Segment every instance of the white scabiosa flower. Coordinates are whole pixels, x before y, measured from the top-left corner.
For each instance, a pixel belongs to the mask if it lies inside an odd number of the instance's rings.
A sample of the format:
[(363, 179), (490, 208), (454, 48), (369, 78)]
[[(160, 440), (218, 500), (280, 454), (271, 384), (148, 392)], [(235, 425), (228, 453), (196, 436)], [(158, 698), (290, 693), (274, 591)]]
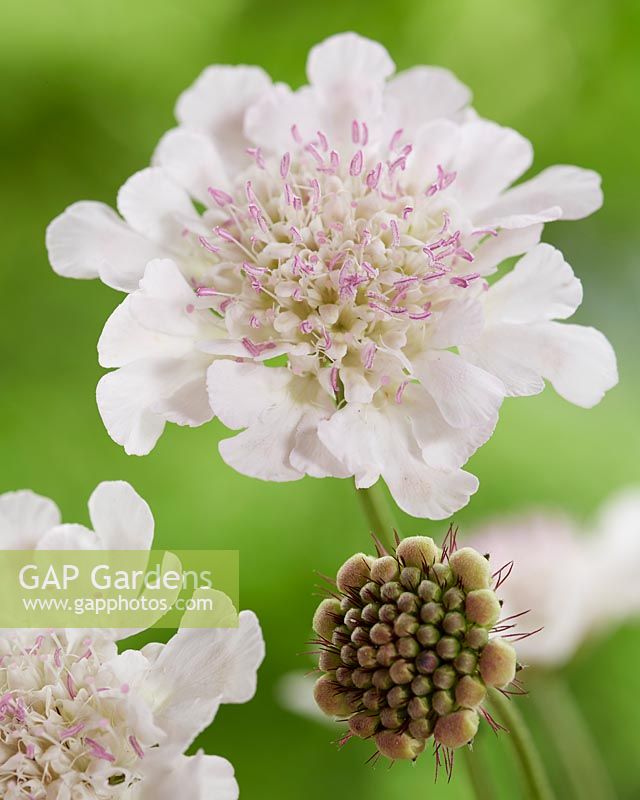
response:
[[(491, 435), (503, 397), (539, 393), (548, 379), (567, 400), (590, 407), (617, 381), (615, 358), (606, 338), (592, 329), (556, 323), (572, 315), (582, 299), (580, 284), (558, 251), (538, 243), (544, 222), (587, 216), (602, 204), (598, 175), (575, 167), (554, 167), (511, 189), (532, 162), (532, 145), (514, 131), (479, 118), (468, 107), (470, 93), (446, 70), (423, 66), (392, 77), (395, 67), (382, 45), (345, 33), (312, 48), (307, 65), (309, 84), (294, 92), (253, 67), (211, 67), (181, 96), (176, 109), (179, 125), (160, 140), (152, 167), (132, 176), (118, 193), (118, 214), (97, 203), (77, 203), (52, 222), (47, 237), (51, 263), (60, 275), (97, 278), (130, 294), (108, 321), (98, 347), (102, 366), (116, 368), (98, 384), (98, 405), (110, 435), (132, 455), (151, 451), (167, 421), (196, 426), (217, 415), (228, 427), (244, 431), (220, 444), (224, 460), (243, 474), (278, 482), (311, 476), (354, 476), (358, 487), (368, 487), (382, 477), (405, 512), (442, 519), (465, 504), (477, 487), (477, 479), (460, 468)], [(504, 259), (526, 253), (514, 271), (491, 285), (487, 279)]]
[[(593, 524), (582, 527), (568, 517), (548, 511), (496, 518), (471, 533), (470, 544), (483, 551), (489, 551), (498, 559), (514, 561), (511, 573), (502, 590), (505, 616), (527, 609), (526, 626), (540, 631), (535, 636), (521, 640), (517, 649), (523, 661), (533, 666), (548, 667), (560, 666), (570, 660), (584, 642), (612, 631), (622, 622), (640, 616), (640, 589), (637, 578), (640, 565), (640, 489), (629, 488), (616, 493), (604, 504)], [(608, 591), (596, 590), (606, 575), (616, 576)]]
[[(232, 766), (224, 759), (210, 755), (182, 756), (194, 739), (211, 723), (221, 704), (247, 702), (255, 692), (257, 670), (265, 653), (262, 635), (254, 613), (241, 611), (238, 629), (182, 629), (166, 644), (149, 644), (140, 651), (127, 650), (119, 654), (113, 631), (53, 631), (21, 630), (0, 632), (0, 794), (7, 800), (120, 800), (170, 800), (188, 785), (189, 796), (201, 800), (233, 800), (239, 796)], [(103, 483), (94, 491), (89, 504), (94, 531), (79, 525), (62, 525), (55, 503), (25, 490), (0, 496), (0, 545), (6, 549), (65, 549), (74, 548), (147, 549), (153, 539), (153, 519), (147, 505), (127, 483)]]

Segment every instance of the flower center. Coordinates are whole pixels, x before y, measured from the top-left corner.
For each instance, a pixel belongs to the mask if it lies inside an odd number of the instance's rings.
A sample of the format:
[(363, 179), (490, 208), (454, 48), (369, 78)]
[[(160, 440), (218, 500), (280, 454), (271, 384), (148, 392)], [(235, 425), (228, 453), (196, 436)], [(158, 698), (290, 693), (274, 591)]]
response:
[[(295, 147), (278, 161), (267, 162), (259, 150), (250, 150), (255, 162), (232, 194), (213, 188), (209, 190), (222, 218), (210, 237), (199, 236), (200, 245), (212, 255), (216, 267), (196, 286), (200, 306), (211, 308), (224, 317), (229, 334), (243, 342), (248, 355), (254, 357), (270, 350), (288, 353), (293, 370), (301, 375), (326, 367), (348, 366), (367, 372), (375, 369), (378, 353), (401, 349), (412, 335), (421, 335), (434, 312), (481, 277), (468, 269), (475, 256), (470, 251), (495, 231), (465, 231), (453, 223), (453, 214), (442, 197), (457, 175), (438, 166), (436, 174), (417, 189), (411, 180), (404, 180), (412, 145), (404, 142), (399, 129), (385, 148), (368, 148), (368, 126), (355, 120), (352, 126), (353, 149), (345, 159), (319, 130), (316, 140), (304, 144), (295, 125), (291, 130)], [(392, 377), (383, 358), (379, 385), (404, 380), (399, 362)]]
[(74, 797), (73, 786), (86, 793), (81, 795), (109, 800), (120, 797), (141, 778), (136, 769), (144, 753), (142, 745), (131, 732), (127, 716), (126, 696), (130, 688), (125, 685), (114, 688), (115, 677), (104, 662), (116, 654), (105, 643), (87, 638), (71, 645), (62, 634), (48, 633), (39, 635), (31, 645), (16, 638), (0, 640), (0, 792), (3, 797), (41, 800), (53, 796), (51, 792), (64, 785)]

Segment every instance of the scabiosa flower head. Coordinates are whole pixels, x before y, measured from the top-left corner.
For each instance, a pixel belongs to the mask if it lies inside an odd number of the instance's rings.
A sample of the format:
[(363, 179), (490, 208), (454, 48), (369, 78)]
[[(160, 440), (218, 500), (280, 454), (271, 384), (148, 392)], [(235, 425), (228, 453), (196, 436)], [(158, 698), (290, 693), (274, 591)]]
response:
[[(384, 478), (399, 505), (410, 514), (443, 519), (467, 502), (478, 482), (460, 467), (492, 433), (503, 397), (541, 392), (547, 378), (567, 400), (593, 406), (617, 380), (614, 356), (605, 338), (592, 329), (554, 322), (571, 316), (581, 301), (581, 286), (558, 250), (538, 243), (544, 221), (585, 217), (602, 203), (598, 175), (574, 167), (555, 167), (514, 188), (508, 187), (531, 165), (531, 145), (519, 134), (479, 118), (468, 107), (470, 92), (445, 70), (421, 67), (392, 77), (394, 65), (382, 46), (353, 34), (343, 34), (312, 49), (307, 70), (310, 84), (294, 92), (252, 67), (210, 67), (180, 99), (176, 111), (180, 125), (160, 140), (152, 167), (133, 176), (118, 193), (119, 217), (100, 203), (77, 203), (51, 224), (47, 239), (52, 264), (63, 276), (95, 277), (130, 294), (107, 323), (98, 348), (102, 365), (117, 368), (100, 381), (97, 401), (109, 433), (131, 453), (144, 454), (153, 448), (167, 421), (196, 426), (216, 415), (230, 428), (247, 430), (220, 444), (223, 459), (245, 475), (282, 481), (311, 476), (354, 476), (360, 488)], [(513, 272), (490, 285), (488, 278), (505, 258), (526, 253)]]
[(361, 553), (351, 557), (338, 571), (336, 582), (337, 591), (321, 602), (314, 617), (315, 644), (320, 647), (319, 668), (322, 674), (315, 684), (314, 694), (317, 705), (327, 715), (348, 721), (349, 731), (344, 741), (353, 736), (374, 741), (379, 753), (392, 759), (415, 759), (433, 738), (437, 760), (450, 765), (452, 751), (473, 741), (482, 715), (495, 724), (482, 706), (489, 686), (504, 690), (512, 684), (518, 689), (516, 652), (508, 640), (513, 634), (496, 635), (514, 627), (505, 619), (501, 620), (501, 605), (492, 586), (499, 585), (504, 571), (491, 572), (488, 558), (470, 547), (457, 549), (455, 535), (451, 530), (441, 550), (429, 537), (414, 536), (400, 541), (393, 555), (379, 547), (377, 558)]
[[(469, 544), (481, 550), (490, 552), (497, 561), (513, 560), (511, 573), (501, 592), (505, 616), (528, 608), (527, 625), (541, 630), (537, 635), (519, 643), (519, 656), (527, 665), (545, 668), (558, 667), (570, 660), (585, 642), (610, 633), (622, 622), (640, 616), (640, 587), (637, 577), (640, 567), (640, 492), (636, 486), (617, 492), (604, 503), (593, 523), (581, 525), (565, 514), (541, 509), (492, 519), (470, 533)], [(615, 576), (614, 584), (607, 593), (596, 590), (604, 575)]]
[[(167, 644), (149, 644), (140, 651), (129, 650), (119, 653), (116, 641), (132, 631), (57, 631), (17, 630), (0, 632), (0, 794), (7, 800), (133, 800), (170, 800), (186, 785), (195, 800), (234, 800), (239, 794), (231, 764), (222, 758), (206, 755), (182, 756), (195, 738), (211, 723), (221, 704), (246, 702), (254, 695), (257, 671), (265, 651), (259, 624), (253, 612), (242, 611), (237, 629), (213, 629), (181, 628)], [(0, 495), (0, 546), (9, 549), (148, 549), (153, 537), (153, 518), (147, 505), (127, 483), (115, 482), (98, 485), (89, 502), (94, 531), (79, 525), (62, 525), (55, 503), (26, 490)]]

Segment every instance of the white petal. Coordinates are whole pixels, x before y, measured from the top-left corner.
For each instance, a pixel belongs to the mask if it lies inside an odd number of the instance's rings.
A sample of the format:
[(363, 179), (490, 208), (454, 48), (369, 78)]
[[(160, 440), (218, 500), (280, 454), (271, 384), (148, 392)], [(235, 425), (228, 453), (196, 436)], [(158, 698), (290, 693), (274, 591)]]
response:
[(482, 304), (474, 296), (463, 296), (462, 298), (450, 301), (443, 310), (434, 315), (433, 330), (429, 339), (429, 347), (436, 349), (444, 349), (476, 341), (484, 329), (484, 312)]
[(279, 155), (297, 146), (292, 134), (292, 125), (296, 126), (300, 136), (304, 141), (310, 141), (316, 138), (316, 131), (323, 126), (317, 99), (311, 89), (305, 86), (294, 92), (285, 84), (276, 84), (263, 94), (257, 102), (248, 109), (245, 120), (244, 132), (251, 142), (260, 146), (267, 152), (274, 153)]
[(107, 481), (98, 485), (89, 499), (89, 511), (93, 528), (100, 539), (102, 548), (109, 550), (150, 550), (153, 541), (154, 531), (154, 520), (150, 508), (144, 499), (140, 497), (130, 484), (123, 481)]
[(412, 190), (424, 192), (436, 178), (438, 165), (444, 166), (452, 163), (460, 137), (461, 126), (451, 121), (439, 119), (428, 123), (419, 129), (413, 140), (413, 150), (408, 160), (406, 175), (407, 184)]
[[(190, 358), (177, 359), (165, 358), (150, 358), (128, 364), (104, 376), (97, 386), (97, 400), (100, 413), (110, 436), (119, 444), (123, 445), (127, 454), (144, 455), (151, 451), (162, 433), (167, 417), (163, 412), (163, 405), (169, 400), (175, 401), (175, 396), (188, 384), (200, 379), (203, 386), (209, 361), (197, 353)], [(193, 426), (201, 424), (202, 418), (190, 418), (186, 407), (184, 423)]]
[(224, 461), (242, 474), (266, 480), (285, 481), (301, 479), (302, 474), (291, 465), (290, 456), (295, 447), (295, 432), (305, 412), (305, 403), (294, 396), (289, 387), (295, 379), (287, 369), (267, 367), (259, 364), (219, 361), (212, 364), (208, 372), (207, 382), (211, 407), (222, 422), (232, 428), (249, 427), (243, 433), (220, 442), (219, 449)]
[(413, 360), (414, 371), (427, 392), (432, 396), (446, 421), (454, 427), (464, 427), (495, 423), (496, 417), (504, 395), (504, 387), (501, 381), (493, 375), (467, 362), (457, 354), (447, 351), (427, 353)]
[(52, 528), (60, 524), (61, 520), (59, 509), (53, 501), (48, 498), (38, 495), (28, 489), (0, 494), (0, 547), (5, 550), (35, 549), (40, 539)]
[(318, 427), (321, 422), (330, 418), (335, 408), (315, 409), (311, 406), (305, 413), (297, 427), (295, 435), (295, 446), (290, 455), (290, 462), (293, 467), (300, 472), (318, 478), (331, 477), (346, 478), (351, 474), (345, 466), (327, 449), (318, 436)]
[(163, 168), (176, 183), (188, 191), (191, 196), (208, 206), (212, 202), (207, 188), (227, 189), (229, 185), (227, 174), (221, 157), (212, 141), (202, 133), (181, 129), (173, 129), (164, 135), (157, 146), (153, 156), (152, 163)]
[(484, 210), (482, 216), (486, 221), (499, 220), (505, 217), (537, 214), (555, 207), (560, 209), (558, 216), (571, 220), (583, 218), (600, 208), (603, 199), (600, 176), (595, 172), (572, 166), (558, 165), (545, 170), (530, 180), (507, 191), (489, 207)]
[(291, 373), (285, 368), (272, 368), (250, 362), (240, 363), (228, 360), (221, 360), (213, 363), (208, 371), (207, 382), (209, 390), (211, 405), (217, 417), (229, 428), (236, 429), (247, 427), (265, 412), (275, 408), (285, 401), (289, 384), (291, 380)]
[(152, 167), (133, 174), (119, 190), (117, 201), (118, 209), (124, 218), (134, 230), (155, 242), (178, 252), (182, 246), (182, 238), (186, 220), (196, 220), (197, 216), (193, 205), (187, 193), (172, 180), (165, 171), (158, 167)]
[(452, 186), (457, 197), (463, 198), (467, 209), (483, 209), (487, 204), (529, 168), (532, 162), (533, 152), (531, 144), (523, 137), (515, 131), (484, 120), (478, 120), (461, 126), (459, 143), (451, 166), (458, 174)]
[(488, 325), (493, 322), (520, 323), (538, 322), (553, 319), (565, 319), (571, 316), (582, 302), (582, 286), (560, 251), (547, 244), (540, 244), (528, 253), (516, 264), (515, 268), (491, 286), (485, 297), (485, 311)]
[(424, 123), (437, 119), (455, 117), (471, 100), (471, 91), (463, 84), (447, 69), (431, 66), (420, 66), (401, 72), (389, 81), (385, 90), (385, 107), (393, 114), (395, 127), (404, 129), (409, 135)]
[(384, 47), (380, 44), (354, 33), (343, 33), (332, 36), (310, 50), (307, 62), (307, 75), (310, 83), (328, 93), (345, 91), (345, 84), (351, 84), (355, 89), (359, 83), (362, 91), (371, 83), (383, 85), (385, 80), (395, 71), (395, 65)]
[(36, 549), (45, 550), (95, 550), (101, 548), (101, 543), (99, 537), (91, 530), (80, 524), (61, 524), (49, 530), (38, 543)]
[(185, 748), (211, 722), (221, 703), (245, 703), (254, 696), (256, 688), (257, 671), (264, 657), (264, 643), (259, 623), (252, 611), (242, 611), (239, 616), (239, 627), (235, 629), (181, 629), (167, 644), (150, 668), (148, 683), (153, 692), (157, 710), (157, 720), (175, 744)]
[(187, 129), (202, 132), (212, 137), (224, 162), (229, 164), (234, 171), (247, 163), (246, 147), (247, 143), (243, 135), (243, 124), (246, 111), (272, 85), (269, 77), (261, 68), (248, 66), (209, 66), (198, 78), (191, 87), (180, 96), (175, 109), (176, 118)]
[(531, 325), (497, 325), (487, 332), (471, 351), (470, 357), (478, 364), (500, 377), (511, 394), (529, 394), (533, 391), (522, 391), (523, 374), (547, 379), (561, 396), (579, 406), (590, 408), (601, 400), (605, 392), (617, 384), (618, 378), (615, 354), (607, 339), (600, 332), (593, 328), (554, 322), (545, 322)]
[(193, 349), (193, 342), (184, 337), (176, 336), (152, 330), (140, 324), (131, 312), (131, 294), (112, 312), (105, 325), (98, 343), (99, 364), (108, 368), (123, 366), (131, 362), (143, 359), (164, 357), (173, 358), (180, 358)]
[(319, 426), (319, 435), (323, 442), (347, 467), (355, 475), (358, 488), (370, 486), (381, 475), (387, 484), (397, 504), (409, 515), (434, 519), (443, 519), (466, 504), (478, 485), (476, 477), (460, 470), (442, 471), (432, 469), (424, 461), (403, 407), (389, 404), (380, 411), (369, 406), (347, 406), (334, 414), (332, 418)]
[(473, 249), (474, 258), (473, 270), (483, 275), (489, 275), (496, 271), (497, 267), (506, 259), (526, 252), (538, 244), (544, 226), (539, 223), (521, 228), (507, 229), (499, 229), (497, 236), (490, 236), (477, 247)]
[(225, 759), (217, 756), (207, 755), (200, 751), (192, 757), (179, 756), (167, 764), (153, 764), (140, 785), (140, 800), (173, 800), (184, 795), (188, 788), (188, 800), (237, 800), (239, 796), (239, 788), (235, 778), (233, 766)]
[(434, 469), (453, 470), (462, 467), (478, 448), (489, 439), (495, 427), (495, 419), (481, 425), (456, 428), (447, 423), (430, 395), (419, 386), (412, 383), (405, 391), (402, 402), (403, 407), (410, 418), (411, 426), (425, 462)]
[(47, 227), (46, 242), (50, 260), (54, 270), (63, 277), (88, 278), (100, 277), (106, 284), (120, 290), (129, 291), (136, 287), (148, 261), (165, 254), (161, 247), (133, 230), (108, 206), (97, 202), (83, 201), (70, 206)]
[[(130, 305), (131, 313), (139, 323), (150, 330), (162, 332), (173, 336), (194, 339), (197, 331), (195, 321), (200, 317), (192, 312), (195, 294), (183, 276), (175, 262), (169, 259), (154, 260), (148, 264), (143, 277), (140, 282), (140, 290), (131, 295)], [(191, 309), (191, 314), (187, 309)]]

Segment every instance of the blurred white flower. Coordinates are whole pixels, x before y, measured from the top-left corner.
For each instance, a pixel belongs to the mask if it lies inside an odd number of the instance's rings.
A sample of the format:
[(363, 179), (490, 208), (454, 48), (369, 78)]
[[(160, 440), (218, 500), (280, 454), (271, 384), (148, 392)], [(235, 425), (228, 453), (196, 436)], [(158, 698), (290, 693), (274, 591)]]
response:
[[(53, 269), (65, 276), (100, 279), (130, 294), (108, 321), (98, 346), (101, 365), (116, 369), (99, 381), (98, 404), (109, 434), (131, 454), (149, 453), (169, 421), (196, 427), (216, 415), (230, 428), (247, 430), (219, 445), (224, 460), (243, 474), (279, 482), (311, 476), (353, 476), (361, 489), (383, 477), (400, 507), (412, 515), (443, 519), (467, 503), (478, 481), (460, 467), (491, 436), (503, 397), (540, 393), (546, 379), (570, 402), (592, 407), (617, 380), (615, 357), (606, 339), (594, 329), (555, 322), (570, 317), (582, 301), (581, 285), (557, 249), (538, 243), (545, 221), (586, 217), (602, 204), (599, 176), (573, 166), (552, 167), (531, 180), (509, 188), (532, 164), (532, 146), (520, 134), (482, 119), (469, 109), (470, 92), (447, 70), (421, 66), (393, 77), (394, 65), (383, 46), (353, 34), (341, 34), (311, 49), (306, 69), (310, 84), (296, 91), (272, 82), (258, 67), (209, 67), (176, 104), (179, 127), (165, 134), (154, 155), (154, 166), (132, 176), (119, 191), (119, 216), (103, 204), (82, 202), (69, 207), (48, 229), (47, 242)], [(514, 271), (489, 286), (487, 279), (504, 259), (527, 252)]]
[(602, 508), (594, 524), (583, 530), (569, 518), (548, 512), (498, 518), (470, 533), (470, 541), (475, 548), (491, 553), (491, 561), (497, 567), (512, 560), (514, 565), (509, 576), (500, 589), (504, 602), (502, 619), (529, 608), (529, 613), (520, 619), (521, 627), (530, 630), (543, 629), (534, 635), (518, 641), (518, 654), (524, 663), (537, 666), (559, 666), (571, 659), (583, 642), (598, 633), (610, 632), (617, 624), (640, 615), (640, 584), (637, 577), (640, 571), (640, 489), (626, 489), (613, 495)]
[[(247, 702), (255, 692), (257, 670), (264, 656), (264, 645), (258, 621), (253, 612), (241, 612), (237, 629), (180, 629), (167, 644), (149, 644), (140, 651), (128, 650), (119, 654), (114, 635), (108, 631), (53, 631), (21, 630), (0, 632), (0, 792), (6, 800), (33, 799), (172, 800), (188, 786), (189, 797), (198, 800), (232, 800), (239, 795), (232, 765), (223, 758), (201, 754), (186, 758), (182, 754), (212, 721), (221, 704)], [(0, 495), (0, 547), (7, 549), (149, 549), (153, 538), (153, 518), (147, 505), (125, 482), (100, 483), (88, 503), (94, 531), (79, 525), (62, 525), (56, 504), (27, 490)]]

